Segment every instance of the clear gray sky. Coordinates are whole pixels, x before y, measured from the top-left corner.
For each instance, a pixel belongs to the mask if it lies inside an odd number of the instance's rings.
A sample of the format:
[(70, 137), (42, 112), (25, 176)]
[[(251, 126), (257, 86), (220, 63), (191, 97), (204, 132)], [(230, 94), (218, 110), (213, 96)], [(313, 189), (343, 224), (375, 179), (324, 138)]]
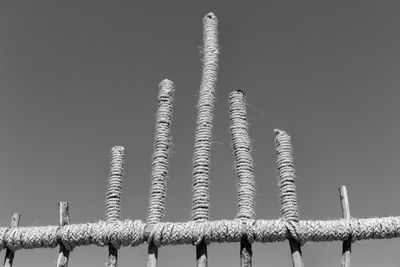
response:
[[(9, 226), (12, 212), (22, 213), (21, 225), (56, 225), (58, 221), (58, 201), (69, 201), (72, 223), (94, 222), (104, 218), (105, 193), (110, 149), (114, 144), (126, 147), (126, 176), (123, 183), (122, 218), (146, 220), (150, 178), (154, 123), (159, 82), (167, 77), (176, 83), (174, 118), (172, 127), (173, 145), (171, 154), (166, 221), (187, 221), (191, 215), (191, 179), (196, 107), (201, 74), (200, 54), (202, 17), (211, 10), (219, 19), (221, 53), (213, 136), (211, 179), (211, 219), (234, 218), (236, 212), (235, 177), (229, 129), (228, 93), (238, 88), (246, 92), (257, 188), (256, 205), (257, 218), (277, 218), (281, 217), (274, 144), (274, 127), (286, 130), (293, 138), (298, 179), (297, 186), (300, 215), (302, 219), (326, 219), (341, 218), (338, 186), (347, 184), (352, 217), (367, 217), (400, 215), (399, 173), (400, 155), (400, 92), (400, 1), (387, 1), (279, 1), (275, 0), (258, 2), (232, 1), (72, 1), (64, 2), (42, 1), (0, 1), (0, 226)], [(352, 266), (400, 266), (400, 240), (372, 241), (354, 243)], [(303, 249), (305, 266), (340, 266), (341, 242), (328, 243), (307, 243)], [(285, 242), (272, 244), (254, 244), (254, 266), (290, 266), (289, 245)], [(192, 245), (160, 248), (160, 266), (194, 266), (195, 249)], [(14, 266), (55, 266), (58, 249), (18, 250)], [(70, 266), (103, 266), (107, 257), (107, 247), (77, 247), (70, 256)], [(214, 244), (209, 247), (209, 266), (239, 266), (239, 244)], [(147, 245), (120, 249), (120, 266), (145, 266)]]

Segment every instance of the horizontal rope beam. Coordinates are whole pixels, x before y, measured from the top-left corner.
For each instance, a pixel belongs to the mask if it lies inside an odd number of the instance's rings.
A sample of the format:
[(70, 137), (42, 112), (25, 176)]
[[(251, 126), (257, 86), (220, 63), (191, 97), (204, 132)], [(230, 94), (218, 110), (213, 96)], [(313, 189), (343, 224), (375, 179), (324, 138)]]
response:
[[(66, 249), (71, 250), (77, 246), (85, 246), (89, 245), (106, 246), (110, 244), (117, 248), (121, 246), (137, 246), (149, 240), (158, 246), (185, 244), (197, 244), (203, 239), (206, 243), (219, 242), (240, 242), (242, 236), (246, 235), (250, 242), (269, 242), (284, 241), (290, 238), (294, 238), (303, 244), (308, 241), (320, 242), (325, 241), (340, 241), (347, 240), (350, 236), (352, 241), (371, 239), (386, 239), (400, 237), (400, 217), (381, 217), (383, 218), (323, 220), (301, 220), (293, 231), (293, 226), (283, 219), (273, 220), (243, 220), (239, 219), (229, 220), (206, 221), (201, 223), (193, 221), (185, 222), (163, 222), (152, 225), (146, 229), (147, 224), (139, 220), (119, 220), (108, 223), (101, 221), (95, 223), (73, 224), (61, 226), (35, 226), (10, 228), (0, 227), (0, 249), (8, 248), (14, 251), (20, 249), (47, 248), (53, 248), (62, 243)], [(244, 222), (247, 227), (243, 227)]]

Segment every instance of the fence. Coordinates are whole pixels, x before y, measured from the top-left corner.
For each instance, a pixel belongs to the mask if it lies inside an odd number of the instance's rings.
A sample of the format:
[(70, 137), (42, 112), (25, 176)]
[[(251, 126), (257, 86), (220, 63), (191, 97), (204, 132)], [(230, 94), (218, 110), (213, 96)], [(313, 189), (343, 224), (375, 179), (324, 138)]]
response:
[(307, 241), (343, 241), (342, 266), (350, 266), (351, 243), (358, 240), (393, 238), (400, 236), (400, 217), (392, 217), (361, 219), (351, 218), (349, 208), (346, 187), (342, 186), (340, 190), (343, 218), (336, 220), (299, 220), (295, 183), (295, 176), (291, 138), (285, 131), (275, 130), (275, 139), (281, 202), (282, 218), (274, 220), (255, 219), (255, 189), (250, 141), (248, 134), (245, 97), (243, 91), (237, 90), (229, 94), (230, 126), (237, 177), (237, 188), (238, 202), (236, 219), (209, 221), (209, 180), (208, 180), (215, 87), (217, 76), (219, 49), (217, 35), (218, 20), (212, 12), (203, 18), (203, 70), (198, 105), (198, 111), (193, 160), (193, 189), (192, 220), (187, 222), (163, 222), (166, 193), (166, 179), (168, 175), (168, 160), (174, 92), (174, 83), (168, 79), (164, 80), (159, 84), (158, 109), (156, 117), (155, 136), (150, 196), (147, 223), (137, 220), (120, 220), (120, 201), (124, 162), (124, 147), (114, 146), (111, 151), (111, 167), (108, 183), (106, 199), (106, 220), (94, 223), (70, 224), (67, 202), (59, 202), (60, 221), (58, 226), (44, 226), (18, 227), (20, 215), (13, 213), (11, 227), (0, 227), (0, 249), (7, 249), (3, 266), (12, 266), (15, 251), (23, 249), (60, 247), (57, 266), (67, 266), (70, 253), (75, 247), (89, 245), (108, 246), (109, 250), (108, 266), (117, 266), (118, 250), (121, 246), (136, 246), (148, 242), (148, 266), (157, 266), (158, 250), (161, 246), (183, 244), (196, 245), (197, 266), (207, 266), (207, 244), (214, 242), (240, 242), (240, 266), (252, 266), (252, 242), (264, 242), (289, 241), (293, 266), (298, 267), (303, 266), (301, 247)]

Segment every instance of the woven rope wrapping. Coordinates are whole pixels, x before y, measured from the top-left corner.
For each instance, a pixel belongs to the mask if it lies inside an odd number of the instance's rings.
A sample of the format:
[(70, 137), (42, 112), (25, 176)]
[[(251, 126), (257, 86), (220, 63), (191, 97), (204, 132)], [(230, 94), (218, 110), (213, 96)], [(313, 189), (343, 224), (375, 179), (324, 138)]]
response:
[(280, 178), (279, 181), (281, 201), (281, 205), (282, 211), (284, 218), (288, 221), (298, 222), (299, 219), (297, 203), (296, 191), (295, 182), (294, 184), (295, 176), (293, 154), (290, 136), (286, 132), (279, 130), (275, 130), (276, 136), (275, 140), (276, 144), (277, 158), (278, 170)]
[(157, 223), (161, 221), (164, 215), (165, 209), (166, 187), (166, 180), (168, 173), (168, 157), (170, 142), (170, 127), (171, 123), (173, 106), (174, 86), (172, 81), (165, 79), (159, 84), (158, 109), (156, 119), (155, 140), (152, 167), (152, 175), (151, 188), (148, 212), (148, 223), (151, 224)]
[[(110, 244), (117, 248), (121, 246), (137, 246), (146, 241), (145, 234), (146, 224), (138, 220), (120, 220), (109, 223), (102, 221), (95, 223), (74, 224), (66, 225), (62, 227), (56, 226), (22, 227), (10, 228), (0, 227), (0, 249), (10, 248), (11, 250), (41, 248), (55, 248), (61, 241), (69, 251), (78, 246), (92, 245), (103, 246)], [(310, 241), (318, 242), (347, 240), (350, 236), (352, 241), (372, 239), (387, 239), (400, 237), (400, 217), (386, 217), (382, 218), (352, 219), (348, 221), (343, 219), (322, 221), (299, 221), (296, 229), (299, 242), (303, 243)], [(193, 221), (181, 223), (164, 222), (153, 225), (151, 238), (157, 246), (185, 244), (193, 244), (203, 239), (207, 242), (239, 242), (242, 235), (242, 225), (243, 219), (231, 220), (207, 221), (201, 223)], [(292, 237), (287, 230), (288, 221), (281, 219), (277, 220), (248, 220), (246, 234), (249, 240), (257, 242), (271, 242), (284, 241)]]
[(117, 220), (119, 220), (120, 216), (120, 203), (122, 180), (123, 176), (124, 154), (124, 148), (121, 146), (114, 146), (111, 150), (111, 155), (110, 174), (108, 180), (108, 185), (106, 199), (106, 218), (107, 222), (111, 222)]
[(193, 220), (198, 221), (208, 220), (209, 216), (208, 207), (209, 209), (209, 179), (208, 181), (209, 172), (211, 139), (211, 135), (215, 93), (215, 86), (217, 78), (218, 60), (218, 41), (217, 37), (218, 33), (217, 29), (218, 23), (216, 16), (212, 13), (208, 13), (203, 20), (203, 64), (202, 77), (198, 105), (198, 113), (197, 117), (193, 163), (193, 193), (192, 216)]
[(238, 210), (237, 217), (245, 219), (254, 219), (255, 215), (255, 185), (253, 171), (253, 160), (251, 154), (251, 148), (247, 125), (246, 114), (245, 100), (243, 92), (239, 90), (231, 92), (229, 96), (230, 120), (230, 127), (235, 158), (236, 171), (238, 178), (237, 186), (238, 196)]

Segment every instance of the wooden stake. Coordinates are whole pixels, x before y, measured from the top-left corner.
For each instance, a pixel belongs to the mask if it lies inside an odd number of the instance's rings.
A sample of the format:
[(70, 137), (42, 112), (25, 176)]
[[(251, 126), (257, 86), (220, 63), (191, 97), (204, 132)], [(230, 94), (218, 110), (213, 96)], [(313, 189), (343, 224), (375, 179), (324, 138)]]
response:
[(107, 264), (107, 266), (113, 267), (117, 267), (118, 257), (118, 250), (111, 244), (110, 243), (108, 247), (109, 249), (109, 260)]
[(248, 241), (247, 236), (243, 236), (241, 239), (240, 248), (240, 261), (241, 267), (251, 267), (252, 265), (252, 246), (250, 242)]
[(203, 239), (196, 247), (196, 251), (197, 267), (206, 267), (208, 266), (207, 259), (207, 246)]
[[(349, 220), (350, 220), (350, 212), (348, 196), (346, 186), (341, 186), (339, 189), (341, 203), (342, 215), (344, 219)], [(343, 241), (342, 250), (342, 261), (341, 266), (344, 267), (350, 267), (351, 249), (351, 235), (348, 239)]]
[(151, 242), (148, 247), (148, 256), (147, 267), (155, 267), (157, 266), (158, 254), (158, 247), (153, 244), (153, 242)]
[(289, 242), (291, 253), (293, 267), (304, 267), (303, 261), (302, 260), (302, 256), (301, 247), (299, 242), (293, 238), (289, 238)]
[[(15, 252), (8, 248), (7, 248), (5, 257), (4, 262), (4, 267), (12, 267), (14, 256)], [(20, 218), (20, 215), (16, 213), (13, 213), (12, 215), (11, 224), (11, 228), (18, 227)]]
[(246, 233), (247, 229), (247, 224), (243, 220), (242, 225), (242, 235), (240, 243), (240, 266), (243, 267), (251, 267), (252, 265), (252, 246), (248, 239), (248, 237)]
[[(67, 225), (70, 223), (69, 212), (69, 206), (67, 202), (59, 202), (59, 223), (60, 227), (64, 227), (62, 226)], [(59, 254), (57, 262), (57, 267), (68, 267), (68, 263), (70, 251), (66, 249), (64, 245), (61, 243), (60, 245)]]

